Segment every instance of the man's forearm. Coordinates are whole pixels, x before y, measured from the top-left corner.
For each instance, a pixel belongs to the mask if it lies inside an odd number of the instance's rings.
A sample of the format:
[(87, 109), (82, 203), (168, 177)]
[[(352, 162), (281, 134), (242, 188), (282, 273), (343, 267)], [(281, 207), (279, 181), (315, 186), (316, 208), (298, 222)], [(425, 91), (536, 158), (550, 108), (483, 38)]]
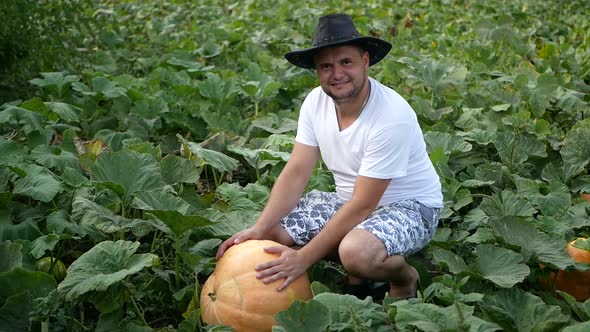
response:
[(285, 170), (286, 172), (281, 173), (271, 191), (268, 201), (259, 218), (255, 226), (264, 232), (269, 230), (291, 211), (296, 206), (304, 191), (307, 183), (308, 177), (295, 174), (294, 171)]

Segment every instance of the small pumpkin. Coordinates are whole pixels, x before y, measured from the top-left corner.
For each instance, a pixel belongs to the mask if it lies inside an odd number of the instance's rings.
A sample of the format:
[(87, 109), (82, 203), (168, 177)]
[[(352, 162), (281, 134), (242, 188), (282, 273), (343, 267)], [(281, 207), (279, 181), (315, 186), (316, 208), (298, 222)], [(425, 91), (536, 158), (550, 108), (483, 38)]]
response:
[[(554, 282), (554, 289), (566, 292), (572, 295), (577, 301), (584, 301), (590, 298), (590, 271), (569, 271), (559, 270), (556, 275), (555, 272), (550, 272), (547, 285), (551, 287), (551, 283)], [(590, 264), (590, 251), (573, 246), (575, 242), (581, 240), (587, 240), (584, 238), (578, 238), (569, 242), (566, 248), (566, 252), (578, 263), (583, 263)]]
[(281, 311), (286, 309), (296, 300), (304, 301), (312, 298), (311, 287), (306, 273), (290, 284), (288, 288), (280, 292), (275, 289), (285, 280), (278, 280), (266, 285), (256, 277), (255, 266), (277, 258), (279, 256), (265, 252), (263, 248), (280, 245), (278, 243), (268, 240), (249, 240), (230, 247), (219, 260), (215, 269), (203, 285), (200, 296), (201, 316), (202, 321), (208, 325), (222, 325), (231, 326), (237, 332), (256, 332), (271, 331), (276, 322), (273, 316)]
[(580, 197), (583, 199), (589, 202), (590, 202), (590, 193), (582, 193), (581, 192)]

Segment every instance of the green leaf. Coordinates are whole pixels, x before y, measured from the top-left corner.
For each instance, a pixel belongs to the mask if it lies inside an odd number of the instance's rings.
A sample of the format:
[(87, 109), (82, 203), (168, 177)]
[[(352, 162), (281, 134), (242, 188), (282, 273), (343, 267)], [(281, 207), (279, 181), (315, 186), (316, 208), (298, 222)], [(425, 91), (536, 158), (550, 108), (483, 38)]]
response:
[(437, 132), (430, 131), (425, 133), (424, 136), (429, 151), (433, 151), (437, 147), (443, 147), (444, 154), (450, 155), (456, 153), (467, 152), (471, 151), (472, 147), (470, 143), (466, 142), (461, 138), (455, 135), (449, 133)]
[(270, 133), (275, 134), (281, 134), (289, 132), (294, 132), (297, 127), (297, 121), (293, 119), (283, 116), (281, 116), (277, 113), (269, 113), (262, 117), (257, 118), (251, 121), (253, 126), (264, 130)]
[(401, 331), (412, 331), (416, 330), (423, 331), (482, 331), (489, 332), (501, 330), (500, 326), (492, 322), (484, 320), (473, 315), (474, 311), (473, 307), (457, 302), (453, 305), (447, 307), (443, 307), (428, 303), (409, 303), (407, 300), (396, 302), (391, 305), (396, 308), (395, 321), (395, 327)]
[(70, 152), (63, 150), (58, 147), (54, 147), (46, 145), (38, 145), (30, 152), (30, 156), (33, 160), (42, 165), (50, 169), (56, 170), (62, 173), (67, 167), (74, 169), (78, 168), (78, 156)]
[(286, 310), (279, 312), (275, 317), (277, 324), (282, 327), (281, 331), (294, 332), (306, 331), (313, 332), (317, 331), (318, 332), (325, 331), (332, 322), (332, 321), (329, 309), (323, 304), (315, 300), (311, 300), (306, 302), (296, 301)]
[(466, 68), (462, 66), (456, 66), (449, 64), (440, 62), (435, 59), (429, 58), (416, 59), (406, 58), (400, 58), (398, 61), (407, 65), (409, 70), (409, 78), (418, 80), (435, 93), (441, 93), (450, 88), (462, 85), (465, 80), (467, 72)]
[(386, 315), (382, 306), (372, 302), (370, 296), (363, 300), (359, 300), (356, 296), (331, 293), (322, 293), (315, 296), (313, 300), (319, 302), (329, 309), (333, 324), (360, 321), (366, 324), (365, 328), (372, 326), (378, 326), (386, 323)]
[(99, 76), (92, 79), (92, 87), (94, 92), (98, 92), (102, 94), (106, 99), (113, 99), (125, 95), (127, 89), (118, 86), (117, 82), (111, 81), (104, 77)]
[(238, 183), (224, 183), (216, 188), (216, 193), (220, 199), (228, 203), (228, 211), (240, 210), (261, 211), (270, 193), (268, 188), (262, 186), (257, 184), (249, 184), (245, 187), (241, 187)]
[(80, 237), (73, 236), (66, 234), (57, 234), (51, 233), (53, 234), (47, 234), (40, 237), (36, 239), (32, 242), (31, 254), (37, 259), (43, 257), (47, 251), (52, 251), (60, 240), (68, 240), (72, 239), (76, 240)]
[(485, 212), (487, 216), (492, 217), (518, 216), (527, 217), (534, 215), (536, 213), (536, 209), (529, 202), (524, 199), (520, 198), (515, 194), (507, 189), (497, 194), (495, 194), (491, 197), (484, 197), (479, 207), (483, 211)]
[(517, 288), (510, 288), (512, 289), (500, 290), (494, 295), (487, 295), (480, 304), (482, 310), (489, 320), (493, 321), (500, 325), (504, 331), (557, 331), (568, 323), (569, 317), (561, 312), (561, 308), (557, 306), (548, 305), (543, 302), (541, 298)]
[(84, 197), (76, 196), (72, 204), (72, 219), (77, 221), (81, 227), (78, 231), (82, 231), (86, 233), (92, 232), (95, 236), (96, 230), (101, 232), (97, 235), (115, 233), (121, 231), (131, 230), (137, 236), (143, 236), (150, 232), (152, 228), (149, 222), (141, 219), (128, 219), (114, 213), (110, 210)]
[(50, 292), (56, 288), (56, 281), (48, 274), (43, 272), (33, 271), (28, 271), (19, 267), (6, 272), (0, 272), (0, 283), (3, 287), (0, 287), (0, 303), (3, 303), (7, 299), (12, 296), (28, 291), (34, 299), (47, 296)]
[(2, 326), (2, 331), (11, 332), (19, 332), (30, 331), (29, 313), (33, 310), (33, 297), (28, 290), (24, 292), (8, 297), (0, 308), (0, 326)]
[(35, 78), (29, 81), (32, 84), (42, 87), (50, 87), (54, 86), (56, 88), (57, 96), (60, 97), (64, 94), (64, 89), (68, 87), (72, 83), (78, 81), (81, 77), (78, 75), (66, 75), (62, 72), (44, 72), (39, 74), (44, 78)]
[(561, 330), (561, 332), (585, 332), (590, 330), (590, 321), (585, 321), (587, 322), (577, 323), (573, 324), (566, 327)]
[(22, 125), (21, 129), (24, 133), (29, 134), (35, 131), (43, 131), (44, 128), (43, 123), (44, 123), (41, 114), (20, 107), (14, 106), (9, 106), (4, 110), (0, 112), (0, 124), (2, 123), (16, 125)]
[(160, 161), (163, 179), (167, 184), (172, 185), (179, 183), (197, 183), (201, 171), (195, 161), (179, 157), (175, 155), (167, 155)]
[(208, 209), (203, 216), (217, 223), (206, 228), (212, 236), (222, 238), (231, 236), (245, 229), (253, 226), (261, 212), (257, 210), (235, 210), (227, 212), (223, 212), (216, 209)]
[(590, 141), (590, 127), (581, 127), (572, 130), (567, 134), (565, 143), (560, 151), (563, 162), (563, 169), (567, 180), (583, 172), (590, 161)]
[(565, 252), (565, 240), (562, 238), (553, 238), (537, 229), (531, 222), (521, 218), (507, 217), (495, 218), (490, 219), (489, 224), (502, 239), (506, 243), (522, 248), (521, 254), (525, 257), (533, 254), (541, 262), (548, 264), (555, 268), (563, 270), (574, 263), (573, 259)]
[[(563, 183), (555, 181), (550, 182), (548, 187), (542, 186), (544, 183), (516, 176), (514, 180), (517, 186), (519, 196), (527, 199), (535, 205), (546, 216), (558, 216), (563, 214), (571, 205), (571, 196), (569, 188)], [(546, 194), (542, 193), (541, 191), (548, 193)]]
[(203, 217), (194, 215), (186, 216), (177, 211), (162, 211), (155, 210), (149, 212), (154, 215), (168, 226), (176, 237), (179, 238), (187, 231), (193, 228), (209, 226), (215, 224), (210, 220)]
[(79, 115), (83, 110), (76, 106), (67, 103), (59, 102), (45, 102), (46, 107), (52, 112), (58, 115), (60, 119), (64, 120), (67, 123), (75, 122), (79, 122)]
[(96, 162), (90, 169), (92, 180), (101, 183), (114, 183), (123, 190), (119, 193), (124, 204), (128, 206), (131, 202), (133, 194), (140, 191), (165, 190), (170, 187), (164, 183), (162, 176), (159, 162), (151, 154), (141, 154), (133, 151), (125, 150), (115, 152), (107, 152), (101, 153)]
[(200, 93), (203, 97), (211, 99), (218, 103), (222, 103), (234, 95), (238, 92), (238, 87), (234, 84), (234, 80), (224, 80), (219, 75), (210, 72), (206, 74), (207, 79), (197, 82), (196, 85)]
[(66, 278), (59, 284), (58, 289), (60, 293), (64, 294), (66, 299), (71, 301), (76, 299), (82, 295), (94, 291), (105, 291), (110, 286), (121, 282), (127, 277), (138, 273), (147, 267), (151, 267), (157, 261), (158, 256), (148, 253), (144, 254), (135, 254), (140, 244), (139, 242), (133, 242), (120, 240), (115, 242), (109, 241), (100, 242), (81, 256), (68, 267)]
[(15, 141), (0, 139), (0, 164), (6, 163), (9, 164), (16, 164), (21, 162), (27, 158), (27, 151), (25, 147), (19, 144)]
[(7, 272), (22, 266), (22, 254), (21, 250), (22, 246), (21, 244), (10, 241), (0, 242), (0, 257), (4, 257), (0, 262), (0, 272)]
[(438, 264), (443, 264), (447, 266), (450, 272), (454, 274), (458, 274), (466, 272), (470, 272), (470, 268), (461, 257), (448, 250), (436, 247), (432, 249), (433, 263)]
[(183, 214), (186, 214), (190, 207), (189, 203), (178, 197), (168, 192), (162, 191), (151, 191), (149, 192), (137, 192), (132, 202), (131, 206), (138, 209), (150, 211), (155, 210), (159, 210), (166, 211), (175, 210)]
[(189, 142), (181, 136), (177, 134), (177, 136), (182, 143), (189, 148), (189, 150), (206, 163), (210, 165), (214, 168), (221, 172), (231, 172), (238, 168), (238, 161), (220, 152), (213, 150), (206, 149), (202, 147), (198, 144), (193, 142)]
[(486, 244), (479, 245), (476, 249), (476, 254), (479, 258), (477, 264), (479, 274), (484, 278), (493, 282), (500, 287), (505, 288), (509, 288), (524, 280), (530, 273), (529, 267), (523, 263), (523, 256), (509, 249)]
[(520, 135), (510, 132), (501, 132), (496, 135), (496, 140), (492, 141), (498, 152), (500, 157), (504, 163), (514, 165), (521, 164), (527, 160), (532, 156), (543, 157), (547, 156), (543, 142), (535, 138), (520, 134)]
[(27, 164), (24, 168), (26, 176), (16, 181), (13, 192), (17, 194), (21, 194), (29, 197), (33, 199), (45, 202), (49, 202), (59, 193), (65, 190), (65, 189), (61, 182), (57, 180), (55, 176), (50, 171), (43, 167), (31, 164)]

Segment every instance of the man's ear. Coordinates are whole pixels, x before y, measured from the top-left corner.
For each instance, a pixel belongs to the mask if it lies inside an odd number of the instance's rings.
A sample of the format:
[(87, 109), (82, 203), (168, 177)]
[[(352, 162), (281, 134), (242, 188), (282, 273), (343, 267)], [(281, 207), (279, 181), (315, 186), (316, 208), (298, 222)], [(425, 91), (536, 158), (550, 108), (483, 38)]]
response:
[(368, 67), (370, 60), (370, 56), (368, 51), (364, 51), (364, 52), (362, 57), (364, 62)]

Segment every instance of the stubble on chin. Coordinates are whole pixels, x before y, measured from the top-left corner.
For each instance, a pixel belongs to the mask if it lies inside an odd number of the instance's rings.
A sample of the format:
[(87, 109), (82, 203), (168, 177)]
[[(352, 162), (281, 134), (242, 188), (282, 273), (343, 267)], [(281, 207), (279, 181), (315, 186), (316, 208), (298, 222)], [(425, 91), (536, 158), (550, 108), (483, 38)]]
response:
[(347, 93), (343, 95), (338, 95), (330, 91), (330, 89), (323, 86), (321, 87), (324, 92), (330, 97), (331, 97), (336, 104), (348, 101), (354, 99), (360, 92), (364, 86), (364, 84), (359, 87), (355, 87)]

